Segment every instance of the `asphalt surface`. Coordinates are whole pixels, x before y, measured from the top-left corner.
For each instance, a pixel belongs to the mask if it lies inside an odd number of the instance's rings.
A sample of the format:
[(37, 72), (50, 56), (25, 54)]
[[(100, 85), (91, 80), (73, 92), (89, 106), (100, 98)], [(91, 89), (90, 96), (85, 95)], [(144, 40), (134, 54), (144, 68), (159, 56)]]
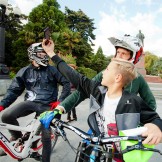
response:
[[(75, 159), (75, 153), (67, 143), (68, 142), (63, 141), (63, 140), (60, 136), (53, 152), (51, 156), (51, 162), (73, 162)], [(88, 99), (84, 101), (76, 108), (78, 120), (76, 121), (71, 122), (71, 124), (85, 131), (89, 130), (88, 129), (87, 122), (88, 107), (89, 105), (89, 99)], [(70, 142), (73, 147), (77, 148), (78, 144), (78, 142), (82, 139), (75, 134), (74, 133), (67, 130), (67, 132), (66, 130), (67, 136)], [(148, 161), (151, 162), (161, 162), (162, 160), (162, 155), (161, 157), (158, 153), (154, 153), (153, 157)], [(18, 119), (21, 124), (22, 125), (26, 125), (26, 123), (30, 121), (30, 120), (33, 116), (33, 114), (21, 119), (23, 118)], [(157, 100), (157, 111), (160, 115), (162, 119), (162, 100), (158, 99)], [(0, 162), (15, 162), (18, 161), (11, 158), (8, 156), (3, 156), (5, 157), (0, 157)], [(36, 160), (30, 158), (26, 158), (28, 159), (23, 160), (23, 162), (36, 162)], [(22, 101), (24, 97), (20, 96), (14, 104), (15, 104)], [(162, 143), (155, 147), (162, 151)], [(66, 115), (63, 115), (61, 119), (66, 120)], [(3, 132), (7, 133), (4, 129)], [(0, 118), (1, 116), (1, 114), (4, 112), (0, 113)], [(0, 98), (1, 100), (1, 96)]]

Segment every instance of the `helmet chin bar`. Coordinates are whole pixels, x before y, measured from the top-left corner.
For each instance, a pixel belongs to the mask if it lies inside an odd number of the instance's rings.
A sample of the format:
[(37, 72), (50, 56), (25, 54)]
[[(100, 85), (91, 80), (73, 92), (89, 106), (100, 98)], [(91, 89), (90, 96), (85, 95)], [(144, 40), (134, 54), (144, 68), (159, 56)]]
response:
[(36, 56), (33, 56), (33, 60), (35, 60), (35, 61), (38, 65), (47, 66), (48, 64), (48, 59), (46, 58), (40, 58)]

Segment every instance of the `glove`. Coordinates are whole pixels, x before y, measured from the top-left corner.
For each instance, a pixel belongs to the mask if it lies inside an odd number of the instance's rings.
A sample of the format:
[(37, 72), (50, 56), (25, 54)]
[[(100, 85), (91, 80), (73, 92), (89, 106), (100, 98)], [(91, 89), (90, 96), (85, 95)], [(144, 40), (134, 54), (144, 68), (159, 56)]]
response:
[(2, 106), (0, 106), (0, 112), (4, 110), (4, 107)]
[(54, 108), (58, 107), (56, 106), (60, 104), (60, 101), (54, 101), (56, 102), (52, 102), (48, 105), (52, 106), (50, 108), (50, 110), (56, 109)]
[(42, 125), (47, 129), (49, 128), (51, 121), (55, 118), (60, 119), (61, 117), (62, 112), (60, 110), (56, 109), (53, 111), (46, 111), (41, 114), (40, 115), (39, 119)]

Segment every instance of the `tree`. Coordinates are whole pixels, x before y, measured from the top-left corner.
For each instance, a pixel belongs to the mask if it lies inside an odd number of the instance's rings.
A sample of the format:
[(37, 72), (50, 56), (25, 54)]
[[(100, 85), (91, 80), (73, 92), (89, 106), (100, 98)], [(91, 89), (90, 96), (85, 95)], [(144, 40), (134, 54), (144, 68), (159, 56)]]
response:
[(152, 69), (151, 73), (154, 75), (162, 75), (162, 58), (159, 58), (152, 67)]
[(159, 58), (155, 55), (147, 51), (146, 53), (145, 51), (145, 66), (146, 72), (149, 76), (151, 74), (153, 67), (153, 66), (158, 59)]
[(61, 33), (62, 39), (61, 43), (62, 42), (63, 51), (66, 51), (63, 53), (72, 54), (73, 52), (73, 50), (75, 47), (81, 40), (80, 34), (78, 32), (74, 32), (67, 28), (68, 29), (66, 29)]
[[(65, 20), (67, 25), (71, 31), (76, 32), (80, 34), (80, 39), (78, 43), (76, 43), (72, 51), (72, 55), (77, 57), (77, 64), (78, 66), (82, 66), (89, 67), (90, 65), (90, 61), (92, 54), (93, 56), (93, 51), (91, 46), (92, 45), (93, 45), (92, 40), (96, 39), (95, 38), (95, 34), (94, 36), (93, 31), (95, 29), (93, 21), (93, 19), (90, 19), (85, 13), (80, 10), (78, 11), (73, 11), (65, 7)], [(91, 43), (91, 45), (90, 45), (89, 43)]]
[(5, 47), (5, 63), (9, 66), (7, 67), (11, 67), (12, 66), (12, 62), (15, 58), (14, 44), (18, 37), (18, 33), (23, 29), (23, 25), (22, 20), (26, 20), (27, 18), (28, 17), (22, 14), (20, 16), (14, 15), (12, 11), (13, 9), (9, 3), (9, 10), (12, 12), (7, 16), (5, 18)]
[[(18, 66), (18, 68), (20, 68), (28, 63), (27, 52), (27, 48), (33, 43), (37, 42), (42, 41), (44, 35), (43, 30), (48, 26), (50, 29), (52, 34), (54, 32), (58, 34), (57, 36), (59, 36), (59, 34), (58, 33), (63, 30), (66, 26), (66, 24), (64, 20), (65, 16), (64, 15), (59, 9), (60, 6), (56, 0), (43, 0), (43, 3), (34, 8), (30, 13), (28, 18), (28, 22), (24, 27), (19, 33), (19, 36), (17, 40), (14, 45), (16, 50), (15, 52), (17, 59), (18, 60), (14, 61), (14, 66)], [(24, 58), (25, 60), (21, 61), (25, 64), (18, 64), (21, 60), (18, 61), (19, 58)], [(57, 35), (55, 34), (51, 35), (53, 36), (53, 37)], [(20, 47), (18, 48), (15, 47)]]
[(54, 32), (59, 32), (66, 27), (66, 25), (64, 19), (65, 18), (63, 13), (59, 10), (60, 6), (56, 0), (43, 0), (43, 3), (34, 8), (30, 14), (29, 15), (28, 22), (25, 27), (25, 32), (24, 30), (25, 38), (26, 42), (29, 44), (42, 40), (43, 36), (43, 29), (46, 29), (44, 28), (49, 27), (51, 31), (51, 33)]
[(101, 47), (101, 45), (98, 49), (96, 54), (92, 57), (92, 61), (91, 68), (96, 71), (97, 71), (97, 73), (105, 69), (106, 68), (108, 63), (107, 64), (108, 61), (106, 57), (104, 56), (103, 51)]
[(94, 36), (93, 32), (96, 28), (94, 26), (94, 22), (93, 24), (94, 19), (90, 19), (83, 11), (79, 9), (77, 12), (71, 10), (66, 7), (65, 8), (66, 22), (69, 28), (74, 32), (80, 32), (81, 36), (86, 42), (91, 42), (92, 44), (92, 40), (95, 40), (95, 34)]

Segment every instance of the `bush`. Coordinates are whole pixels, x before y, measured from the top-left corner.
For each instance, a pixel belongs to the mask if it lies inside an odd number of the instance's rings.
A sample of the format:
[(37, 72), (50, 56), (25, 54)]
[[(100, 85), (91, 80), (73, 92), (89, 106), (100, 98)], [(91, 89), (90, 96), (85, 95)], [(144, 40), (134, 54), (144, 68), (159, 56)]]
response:
[(82, 67), (78, 67), (77, 70), (78, 72), (86, 76), (90, 79), (92, 79), (97, 73), (97, 72), (89, 68)]
[(158, 74), (158, 75), (162, 80), (162, 74)]
[(15, 77), (16, 73), (12, 71), (10, 71), (9, 75), (10, 79), (13, 79)]

